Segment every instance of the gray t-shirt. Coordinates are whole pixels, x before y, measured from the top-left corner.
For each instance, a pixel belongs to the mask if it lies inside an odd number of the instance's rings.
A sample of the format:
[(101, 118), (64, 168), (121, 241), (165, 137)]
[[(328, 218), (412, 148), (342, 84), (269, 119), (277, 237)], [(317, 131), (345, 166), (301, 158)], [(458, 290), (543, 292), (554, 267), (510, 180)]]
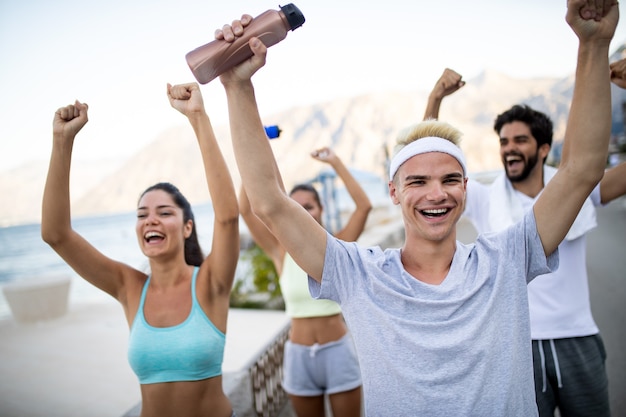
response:
[(537, 275), (546, 273), (558, 267), (558, 252), (546, 259), (536, 228), (534, 216), (531, 210), (520, 223), (500, 233), (481, 235), (474, 244), (466, 245), (459, 242), (448, 275), (440, 285), (430, 285), (417, 280), (404, 270), (398, 249), (363, 248), (354, 243), (343, 242), (328, 235), (325, 261), (321, 285), (309, 277), (309, 289), (313, 297), (333, 299), (339, 303), (354, 339), (362, 372), (366, 415), (371, 416), (537, 416), (535, 400), (526, 283)]

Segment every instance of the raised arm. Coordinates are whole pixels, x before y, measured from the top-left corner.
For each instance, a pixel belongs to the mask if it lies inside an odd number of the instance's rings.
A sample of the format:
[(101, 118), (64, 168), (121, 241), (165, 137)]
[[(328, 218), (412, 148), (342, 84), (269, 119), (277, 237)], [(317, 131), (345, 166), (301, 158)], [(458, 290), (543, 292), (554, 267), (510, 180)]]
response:
[(340, 158), (336, 155), (332, 149), (326, 147), (317, 150), (311, 153), (312, 157), (318, 160), (330, 164), (345, 185), (347, 190), (354, 202), (356, 207), (352, 213), (346, 225), (343, 229), (336, 233), (336, 237), (345, 241), (356, 241), (364, 230), (368, 216), (372, 208), (372, 205), (367, 195), (361, 186), (349, 171)]
[(247, 226), (253, 240), (267, 255), (271, 259), (278, 274), (280, 275), (282, 271), (282, 263), (284, 259), (285, 251), (281, 244), (272, 233), (258, 217), (253, 212), (244, 187), (242, 186), (239, 196), (239, 201), (240, 213)]
[(600, 183), (601, 204), (607, 204), (613, 200), (626, 194), (626, 162), (622, 162), (622, 163), (606, 171)]
[(197, 83), (172, 86), (169, 83), (166, 89), (171, 106), (187, 117), (195, 133), (200, 149), (204, 166), (205, 174), (214, 211), (214, 219), (212, 245), (211, 253), (204, 262), (210, 263), (211, 285), (222, 295), (228, 295), (230, 292), (239, 255), (239, 234), (238, 221), (239, 213), (236, 192), (228, 168), (220, 150), (204, 105), (200, 89)]
[(610, 42), (614, 34), (618, 19), (619, 12), (616, 0), (607, 0), (594, 3), (583, 0), (569, 0), (566, 20), (578, 37), (579, 41), (575, 86), (564, 141), (562, 159), (558, 173), (547, 185), (534, 207), (538, 232), (546, 254), (550, 254), (557, 248), (572, 224), (584, 201), (603, 176), (607, 157), (611, 123), (611, 104), (608, 55)]
[(452, 94), (457, 91), (465, 85), (465, 81), (462, 80), (462, 76), (452, 69), (446, 68), (436, 83), (428, 98), (427, 104), (424, 115), (423, 120), (432, 119), (438, 119), (441, 103), (445, 97)]
[[(604, 205), (613, 200), (626, 194), (626, 163), (622, 163), (617, 166), (606, 171), (603, 178), (600, 183), (601, 201)], [(610, 64), (610, 74), (611, 82), (621, 88), (626, 90), (626, 57)]]
[[(326, 232), (299, 204), (288, 197), (281, 187), (280, 178), (275, 167), (275, 161), (260, 118), (251, 77), (260, 68), (265, 64), (267, 50), (260, 40), (254, 37), (248, 41), (254, 56), (219, 77), (227, 95), (231, 132), (234, 151), (242, 181), (253, 211), (268, 227), (294, 259), (307, 273), (317, 280), (321, 280), (326, 246)], [(241, 20), (234, 21), (232, 25), (225, 25), (223, 29), (217, 31), (216, 38), (231, 42), (244, 31), (244, 27), (252, 18), (246, 14)]]
[(115, 297), (124, 303), (120, 290), (124, 281), (122, 277), (124, 271), (131, 271), (129, 267), (108, 258), (97, 250), (73, 229), (71, 225), (70, 192), (69, 188), (71, 159), (75, 137), (88, 121), (88, 105), (77, 101), (72, 105), (60, 108), (55, 113), (53, 123), (53, 140), (51, 157), (43, 195), (42, 206), (41, 234), (44, 241), (71, 267), (82, 277), (95, 286)]
[(626, 89), (626, 58), (624, 58), (618, 61), (617, 61), (610, 64), (610, 73), (611, 81), (616, 85), (621, 88)]

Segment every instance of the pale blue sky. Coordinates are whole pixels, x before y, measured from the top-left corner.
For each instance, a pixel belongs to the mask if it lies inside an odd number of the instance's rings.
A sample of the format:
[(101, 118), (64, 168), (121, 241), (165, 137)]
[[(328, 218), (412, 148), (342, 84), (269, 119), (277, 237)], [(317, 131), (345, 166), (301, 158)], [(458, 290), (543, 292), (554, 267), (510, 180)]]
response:
[[(165, 84), (194, 81), (184, 57), (188, 51), (212, 40), (215, 29), (246, 12), (255, 16), (267, 9), (278, 9), (279, 2), (252, 0), (206, 0), (111, 0), (106, 2), (83, 0), (0, 0), (0, 115), (0, 172), (32, 160), (47, 160), (50, 152), (52, 118), (55, 110), (78, 99), (90, 104), (90, 120), (78, 139), (74, 154), (77, 160), (115, 156), (125, 158), (135, 153), (165, 128), (184, 123), (184, 118), (169, 106), (165, 93)], [(420, 88), (429, 89), (446, 65), (470, 78), (486, 68), (498, 70), (514, 77), (565, 76), (573, 72), (576, 54), (576, 37), (564, 21), (566, 0), (485, 1), (447, 0), (409, 2), (394, 0), (376, 2), (324, 0), (294, 0), (307, 19), (305, 24), (268, 51), (268, 64), (254, 77), (263, 115), (291, 107), (370, 92)], [(206, 105), (215, 125), (226, 123), (225, 98), (218, 79), (202, 87)], [(626, 24), (621, 21), (611, 51), (626, 40)]]

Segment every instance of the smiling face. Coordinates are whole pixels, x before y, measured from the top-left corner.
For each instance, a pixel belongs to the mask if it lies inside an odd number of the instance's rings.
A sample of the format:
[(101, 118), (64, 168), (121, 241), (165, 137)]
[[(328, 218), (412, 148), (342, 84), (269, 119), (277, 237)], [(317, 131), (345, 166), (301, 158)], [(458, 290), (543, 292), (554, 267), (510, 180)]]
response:
[(170, 256), (184, 254), (185, 239), (190, 236), (193, 224), (191, 220), (184, 222), (182, 209), (176, 205), (170, 194), (165, 191), (156, 189), (145, 193), (140, 199), (137, 210), (136, 233), (140, 248), (145, 255), (149, 258), (166, 255)]
[(504, 124), (500, 131), (500, 153), (501, 157), (507, 177), (512, 182), (522, 182), (526, 180), (537, 170), (541, 169), (544, 161), (551, 147), (547, 144), (538, 147), (537, 141), (533, 136), (530, 128), (526, 123), (519, 121), (512, 121), (514, 122)]
[(392, 201), (401, 206), (408, 237), (412, 234), (420, 239), (431, 241), (442, 241), (450, 239), (456, 239), (455, 227), (464, 210), (466, 190), (466, 182), (461, 165), (454, 157), (442, 152), (429, 152), (413, 156), (401, 165), (393, 181), (389, 184)]

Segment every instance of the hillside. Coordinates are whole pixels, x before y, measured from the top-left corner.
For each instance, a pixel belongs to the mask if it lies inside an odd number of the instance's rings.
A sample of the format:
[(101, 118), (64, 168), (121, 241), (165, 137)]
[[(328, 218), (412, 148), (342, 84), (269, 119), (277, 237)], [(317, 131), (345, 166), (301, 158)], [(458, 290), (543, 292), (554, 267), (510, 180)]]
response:
[[(262, 115), (265, 125), (278, 124), (282, 131), (281, 137), (271, 142), (287, 186), (314, 177), (324, 166), (308, 157), (309, 151), (322, 146), (332, 146), (350, 168), (371, 172), (384, 178), (385, 151), (392, 151), (397, 131), (422, 119), (428, 90), (409, 90), (367, 95), (294, 108), (278, 114)], [(90, 215), (133, 210), (140, 192), (149, 185), (162, 180), (173, 182), (195, 203), (206, 202), (209, 198), (204, 179), (200, 155), (190, 126), (182, 125), (165, 130), (140, 152), (125, 161), (102, 161), (74, 164), (71, 184), (74, 215)], [(514, 104), (523, 102), (549, 114), (555, 123), (555, 142), (562, 140), (574, 79), (516, 79), (491, 71), (486, 71), (475, 78), (467, 81), (467, 86), (443, 103), (440, 118), (460, 128), (465, 133), (462, 144), (471, 171), (499, 169), (498, 140), (491, 127), (495, 116)], [(0, 206), (0, 226), (39, 221), (41, 196), (48, 161), (30, 163), (9, 172), (0, 173), (0, 193), (10, 197), (10, 203)], [(216, 132), (238, 189), (239, 180), (226, 126), (216, 126)], [(259, 98), (262, 112), (263, 101)]]

